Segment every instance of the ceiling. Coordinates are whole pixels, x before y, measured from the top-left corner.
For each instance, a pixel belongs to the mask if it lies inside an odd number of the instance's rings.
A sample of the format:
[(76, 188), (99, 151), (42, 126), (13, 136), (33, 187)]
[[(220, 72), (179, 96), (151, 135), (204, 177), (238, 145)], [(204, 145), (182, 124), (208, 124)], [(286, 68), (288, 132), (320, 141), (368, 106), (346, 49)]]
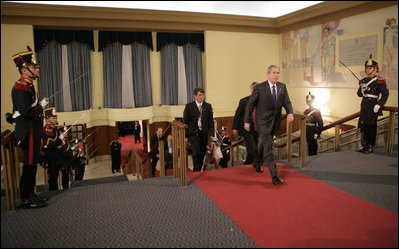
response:
[(324, 2), (322, 1), (12, 1), (15, 2), (36, 4), (59, 5), (79, 6), (102, 7), (115, 8), (138, 9), (158, 10), (179, 11), (219, 14), (249, 16), (275, 18), (292, 13), (297, 11)]
[[(77, 1), (66, 1), (61, 3), (64, 5), (55, 5), (56, 1), (44, 1), (42, 5), (37, 1), (27, 3), (27, 1), (1, 1), (1, 24), (14, 24), (31, 25), (36, 28), (51, 29), (80, 29), (122, 31), (183, 32), (193, 32), (216, 31), (256, 33), (278, 34), (340, 19), (396, 5), (398, 1), (324, 1), (312, 6), (306, 7), (296, 11), (289, 9), (300, 2), (278, 1), (248, 1), (184, 2), (167, 2), (149, 1), (150, 6), (139, 5), (142, 1), (129, 2), (119, 1), (95, 1), (91, 2)], [(237, 15), (232, 12), (228, 14), (222, 14), (208, 13), (214, 10), (247, 10), (246, 14)], [(75, 6), (79, 3), (81, 5), (86, 4), (90, 5), (104, 3), (113, 4), (107, 7)], [(275, 17), (263, 17), (272, 14), (276, 14), (278, 10), (295, 11), (287, 14), (280, 13)], [(181, 10), (165, 10), (166, 7), (192, 8)], [(137, 3), (129, 8), (119, 6), (123, 3)], [(205, 13), (196, 12), (202, 6), (208, 6)], [(283, 6), (274, 5), (276, 9), (271, 8), (271, 3), (283, 4)], [(194, 5), (201, 2), (200, 6)]]

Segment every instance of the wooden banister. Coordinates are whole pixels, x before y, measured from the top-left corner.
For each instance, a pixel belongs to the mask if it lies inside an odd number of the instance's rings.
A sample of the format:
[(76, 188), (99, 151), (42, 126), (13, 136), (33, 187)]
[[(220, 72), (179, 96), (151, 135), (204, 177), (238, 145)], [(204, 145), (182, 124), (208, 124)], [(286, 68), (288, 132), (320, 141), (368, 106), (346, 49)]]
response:
[(172, 129), (172, 141), (173, 149), (173, 170), (174, 178), (180, 178), (180, 187), (187, 187), (187, 177), (186, 173), (187, 163), (187, 153), (185, 137), (185, 129), (189, 127), (185, 124), (175, 120), (171, 121)]
[[(389, 122), (388, 140), (387, 145), (387, 152), (392, 156), (393, 150), (394, 136), (395, 112), (398, 112), (398, 107), (388, 106), (384, 106), (383, 111), (390, 111)], [(323, 127), (322, 131), (335, 127), (335, 150), (338, 151), (339, 149), (340, 126), (344, 123), (359, 117), (361, 112), (359, 111), (336, 121), (327, 125)], [(301, 137), (296, 137), (298, 138), (291, 139), (288, 128), (290, 127), (287, 123), (287, 141), (292, 141), (289, 143), (285, 142), (278, 144), (273, 142), (273, 146), (278, 149), (280, 155), (281, 148), (287, 146), (287, 153), (291, 152), (290, 151), (290, 144), (300, 141), (303, 133), (301, 127)], [(305, 118), (306, 115), (294, 114), (294, 117)], [(287, 161), (290, 161), (290, 156), (287, 155)], [(284, 114), (282, 118), (287, 117)], [(305, 131), (306, 133), (306, 128)]]
[(15, 145), (14, 132), (7, 130), (1, 134), (1, 158), (3, 167), (3, 174), (4, 184), (6, 195), (7, 210), (10, 212), (16, 212), (16, 201), (18, 197), (19, 193), (19, 184), (20, 170), (19, 163), (17, 155), (17, 149)]

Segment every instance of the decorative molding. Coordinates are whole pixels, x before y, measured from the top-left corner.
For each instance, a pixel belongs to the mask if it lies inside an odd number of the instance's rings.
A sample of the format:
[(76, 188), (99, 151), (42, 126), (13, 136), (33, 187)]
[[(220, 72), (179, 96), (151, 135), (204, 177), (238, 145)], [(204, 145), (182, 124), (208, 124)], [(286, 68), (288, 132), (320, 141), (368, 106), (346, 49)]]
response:
[(287, 31), (359, 14), (397, 5), (397, 1), (327, 1), (278, 18), (268, 18), (233, 15), (212, 14), (188, 12), (130, 9), (95, 7), (67, 6), (1, 2), (1, 24), (29, 24), (39, 28), (89, 29), (123, 31), (129, 30), (139, 31), (188, 32), (219, 31), (242, 32), (265, 33), (276, 34)]

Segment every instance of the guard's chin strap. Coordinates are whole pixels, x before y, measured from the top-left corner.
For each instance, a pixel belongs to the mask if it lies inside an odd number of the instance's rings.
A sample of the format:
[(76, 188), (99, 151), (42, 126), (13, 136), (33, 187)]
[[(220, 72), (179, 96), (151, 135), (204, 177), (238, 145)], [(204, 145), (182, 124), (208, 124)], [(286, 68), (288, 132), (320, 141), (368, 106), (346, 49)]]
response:
[(28, 66), (25, 68), (34, 76), (32, 77), (34, 81), (36, 79), (39, 77), (34, 73), (32, 72)]

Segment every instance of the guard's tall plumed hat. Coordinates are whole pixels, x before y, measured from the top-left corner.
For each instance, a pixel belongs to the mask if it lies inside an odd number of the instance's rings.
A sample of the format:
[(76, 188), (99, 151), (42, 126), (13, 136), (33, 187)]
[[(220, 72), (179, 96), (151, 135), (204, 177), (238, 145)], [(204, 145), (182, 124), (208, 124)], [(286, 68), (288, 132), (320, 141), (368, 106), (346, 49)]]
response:
[(365, 65), (365, 67), (371, 66), (376, 68), (378, 73), (379, 68), (378, 63), (376, 60), (372, 59), (372, 55), (370, 53), (370, 56), (368, 60), (366, 60)]
[(309, 102), (315, 99), (315, 96), (311, 94), (311, 92), (309, 92), (309, 93), (306, 97), (306, 101)]
[(55, 108), (53, 107), (49, 107), (51, 108), (48, 108), (44, 110), (45, 116), (46, 119), (52, 117), (57, 117), (57, 115), (55, 113)]
[(18, 69), (20, 69), (23, 67), (39, 65), (36, 62), (33, 52), (29, 46), (27, 46), (27, 51), (24, 51), (16, 54), (12, 56), (13, 59)]

